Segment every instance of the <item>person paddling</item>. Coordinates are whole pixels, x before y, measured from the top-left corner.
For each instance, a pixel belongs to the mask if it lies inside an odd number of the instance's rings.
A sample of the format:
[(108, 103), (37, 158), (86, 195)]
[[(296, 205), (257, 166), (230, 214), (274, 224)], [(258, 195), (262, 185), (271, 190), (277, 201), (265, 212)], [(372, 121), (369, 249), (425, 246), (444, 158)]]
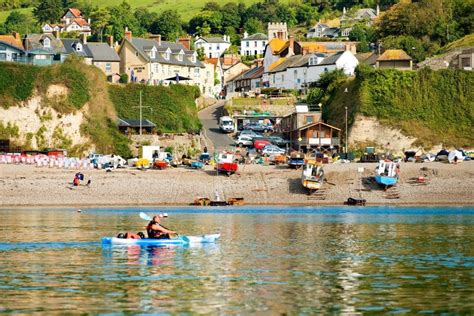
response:
[(158, 214), (160, 215), (155, 215), (152, 219), (148, 224), (146, 228), (148, 236), (148, 238), (159, 239), (170, 239), (170, 234), (176, 234), (176, 232), (169, 230), (165, 227), (160, 224), (161, 218), (165, 216), (162, 214)]

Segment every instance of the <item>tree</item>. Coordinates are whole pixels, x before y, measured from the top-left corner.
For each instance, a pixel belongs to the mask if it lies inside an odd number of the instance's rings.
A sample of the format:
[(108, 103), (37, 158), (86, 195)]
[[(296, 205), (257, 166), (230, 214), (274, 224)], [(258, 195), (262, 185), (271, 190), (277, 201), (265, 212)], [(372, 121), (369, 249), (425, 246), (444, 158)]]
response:
[(134, 16), (133, 11), (130, 5), (124, 0), (120, 5), (111, 7), (108, 8), (110, 19), (109, 17), (108, 23), (106, 29), (106, 35), (112, 35), (118, 41), (122, 41), (124, 33), (126, 26), (134, 34), (137, 36), (140, 36), (144, 34), (144, 29), (140, 27), (139, 23)]
[(203, 61), (204, 61), (206, 56), (205, 55), (204, 49), (205, 48), (201, 47), (196, 50), (198, 60)]
[(321, 101), (325, 94), (323, 90), (323, 89), (316, 87), (309, 89), (307, 98), (306, 99), (307, 104), (311, 105), (315, 105), (319, 103)]
[(42, 24), (47, 22), (51, 23), (58, 22), (63, 15), (65, 11), (61, 0), (43, 0), (39, 1), (35, 8), (33, 9), (33, 13), (37, 21)]
[(180, 16), (176, 10), (165, 10), (159, 15), (158, 19), (155, 20), (151, 26), (151, 32), (153, 33), (162, 35), (163, 38), (167, 40), (174, 40), (178, 38), (183, 32), (182, 26), (181, 25)]
[(261, 33), (265, 31), (265, 27), (262, 21), (258, 19), (254, 18), (251, 18), (247, 20), (244, 25), (244, 30), (250, 34)]
[[(222, 14), (218, 11), (214, 12), (210, 11), (202, 11), (195, 15), (189, 22), (189, 33), (194, 33), (198, 32), (202, 35), (204, 29), (210, 28), (210, 33), (216, 34), (220, 34), (222, 29)], [(199, 27), (199, 32), (198, 30)]]
[(18, 11), (14, 10), (9, 15), (6, 20), (4, 24), (4, 33), (9, 34), (13, 32), (17, 32), (21, 34), (25, 34), (30, 33), (37, 31), (38, 27), (30, 16), (22, 13)]
[(137, 20), (142, 28), (152, 33), (151, 28), (152, 24), (156, 21), (157, 21), (159, 17), (157, 13), (153, 12), (149, 12), (148, 8), (140, 7), (135, 10), (134, 15)]
[(240, 27), (241, 23), (241, 18), (239, 14), (239, 9), (236, 3), (229, 2), (222, 7), (220, 11), (222, 15), (222, 28), (231, 27), (235, 29), (236, 30)]
[(217, 2), (213, 1), (208, 1), (210, 2), (205, 3), (201, 11), (219, 11), (221, 8), (219, 4)]
[[(108, 9), (102, 8), (91, 13), (91, 18), (92, 28), (100, 41), (102, 42), (103, 40), (103, 35), (105, 30), (108, 25), (110, 18), (110, 13)], [(108, 34), (111, 35), (113, 34)]]

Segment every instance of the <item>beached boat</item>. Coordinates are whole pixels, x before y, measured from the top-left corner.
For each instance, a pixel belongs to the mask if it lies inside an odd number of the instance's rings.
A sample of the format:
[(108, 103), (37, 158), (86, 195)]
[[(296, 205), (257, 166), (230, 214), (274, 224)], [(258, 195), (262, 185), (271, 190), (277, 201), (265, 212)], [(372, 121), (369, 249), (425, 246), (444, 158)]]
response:
[(303, 165), (301, 181), (302, 181), (302, 186), (308, 190), (311, 193), (321, 188), (323, 184), (324, 180), (324, 172), (322, 166), (319, 164), (307, 163)]
[(378, 184), (383, 186), (386, 190), (389, 187), (396, 185), (399, 177), (399, 165), (393, 161), (387, 160), (380, 160), (378, 165), (376, 168), (376, 173), (375, 180)]
[(292, 152), (288, 160), (288, 166), (291, 168), (295, 168), (297, 169), (304, 165), (305, 161), (304, 156), (304, 154), (299, 152)]
[(231, 174), (235, 173), (238, 169), (238, 165), (235, 161), (234, 156), (232, 153), (227, 153), (223, 152), (225, 153), (220, 153), (218, 156), (216, 168), (218, 172), (221, 172), (226, 174), (230, 176)]
[(214, 243), (220, 238), (220, 234), (207, 234), (209, 235), (193, 236), (180, 236), (176, 238), (168, 239), (153, 239), (149, 238), (139, 239), (129, 238), (107, 237), (102, 237), (102, 244), (107, 245), (107, 244), (128, 245), (160, 245), (177, 244), (179, 245), (195, 243)]

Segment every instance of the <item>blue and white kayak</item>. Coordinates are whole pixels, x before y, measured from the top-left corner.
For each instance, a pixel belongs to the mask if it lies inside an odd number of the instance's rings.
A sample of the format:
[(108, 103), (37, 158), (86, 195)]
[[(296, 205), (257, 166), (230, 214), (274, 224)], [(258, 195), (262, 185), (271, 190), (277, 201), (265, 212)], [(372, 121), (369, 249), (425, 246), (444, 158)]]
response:
[(180, 244), (207, 243), (214, 243), (220, 238), (220, 234), (207, 234), (209, 235), (193, 236), (180, 236), (176, 238), (168, 239), (152, 239), (148, 238), (142, 239), (131, 239), (112, 237), (102, 237), (102, 244), (127, 245), (159, 245)]

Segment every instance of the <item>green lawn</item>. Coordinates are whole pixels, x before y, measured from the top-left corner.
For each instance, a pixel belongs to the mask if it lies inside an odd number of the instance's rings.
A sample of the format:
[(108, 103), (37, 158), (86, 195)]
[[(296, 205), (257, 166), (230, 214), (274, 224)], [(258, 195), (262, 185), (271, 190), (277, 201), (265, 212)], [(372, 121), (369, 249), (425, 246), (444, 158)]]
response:
[[(145, 7), (154, 12), (160, 12), (167, 9), (176, 9), (180, 14), (183, 21), (188, 21), (195, 13), (199, 11), (208, 0), (128, 0), (128, 2), (133, 8), (140, 7)], [(105, 0), (101, 1), (97, 1), (100, 7), (114, 6), (119, 4), (124, 0)], [(0, 22), (4, 22), (10, 11), (0, 11)], [(244, 2), (247, 6), (260, 1), (258, 0), (240, 0), (235, 2)], [(222, 5), (228, 2), (232, 2), (231, 0), (214, 0)], [(26, 9), (20, 9), (21, 12), (32, 12), (31, 7)], [(287, 2), (290, 0), (285, 0), (281, 2)]]

